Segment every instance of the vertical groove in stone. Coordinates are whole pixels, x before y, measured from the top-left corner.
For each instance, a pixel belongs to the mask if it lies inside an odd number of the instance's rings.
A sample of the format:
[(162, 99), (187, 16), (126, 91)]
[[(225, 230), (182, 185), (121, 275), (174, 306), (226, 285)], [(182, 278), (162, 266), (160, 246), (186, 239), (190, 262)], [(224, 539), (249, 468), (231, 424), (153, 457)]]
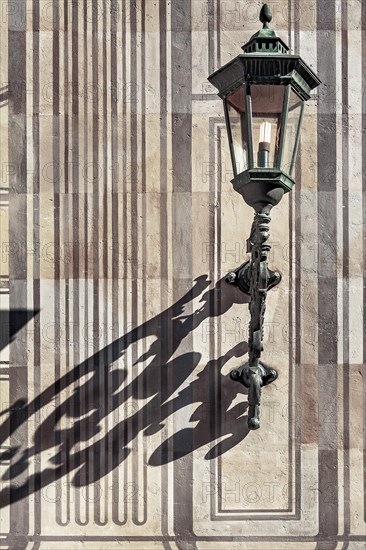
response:
[[(167, 11), (166, 0), (161, 0), (159, 4), (159, 25), (160, 47), (159, 51), (160, 69), (160, 80), (159, 84), (160, 100), (160, 162), (160, 215), (159, 226), (161, 242), (160, 271), (160, 301), (161, 311), (165, 311), (168, 306), (167, 296), (168, 284), (168, 244), (167, 215), (168, 202), (167, 197), (167, 84), (168, 75), (167, 70)], [(168, 515), (169, 511), (168, 502), (168, 496), (171, 489), (168, 485), (168, 465), (162, 465), (161, 470), (161, 528), (163, 536), (168, 536)], [(171, 327), (166, 316), (162, 316), (162, 322), (161, 329), (166, 338), (161, 338), (160, 343), (160, 352), (162, 357), (169, 357), (170, 337)], [(160, 370), (160, 390), (162, 394), (168, 395), (168, 375), (166, 370)], [(167, 429), (163, 429), (161, 443), (167, 438), (168, 434)], [(160, 421), (162, 418), (162, 409), (160, 415)], [(171, 413), (170, 407), (167, 413)]]
[[(60, 176), (64, 169), (61, 165), (60, 146), (60, 65), (60, 21), (59, 17), (61, 0), (55, 0), (53, 7), (53, 49), (52, 53), (53, 71), (53, 142), (52, 146), (53, 166), (53, 190), (54, 212), (53, 224), (54, 236), (54, 331), (55, 354), (54, 359), (55, 406), (57, 409), (60, 405), (60, 399), (57, 390), (57, 385), (61, 375), (61, 365), (60, 348), (61, 340), (60, 336), (61, 330), (61, 314), (60, 307), (61, 303), (60, 280), (61, 276), (60, 267), (61, 254), (60, 250), (61, 240), (61, 234), (60, 211), (61, 207), (60, 194)], [(56, 494), (60, 494), (61, 483), (58, 479), (58, 476), (55, 471), (54, 477), (54, 481), (56, 489)], [(57, 523), (58, 517), (58, 502), (55, 505), (55, 518)], [(57, 448), (57, 436), (54, 432), (53, 437), (54, 448)]]
[[(119, 245), (120, 241), (119, 234), (120, 230), (119, 221), (119, 213), (118, 174), (120, 170), (120, 164), (121, 160), (118, 154), (118, 103), (119, 91), (117, 87), (117, 27), (119, 4), (117, 0), (111, 0), (111, 32), (110, 77), (111, 129), (111, 170), (112, 184), (111, 188), (112, 198), (111, 212), (112, 242), (111, 250), (112, 260), (112, 270), (111, 274), (112, 280), (112, 345), (111, 354), (114, 361), (118, 354), (118, 344), (117, 340), (120, 336), (119, 311), (119, 280), (120, 276), (119, 263)], [(111, 512), (110, 517), (114, 523), (119, 524), (118, 513), (115, 504), (119, 496), (115, 488), (118, 482), (119, 468), (113, 470), (109, 479), (112, 480), (112, 490), (110, 494), (111, 502)], [(120, 451), (120, 445), (114, 440), (112, 432), (108, 442), (111, 455), (110, 460), (111, 463), (114, 455), (118, 457)], [(113, 399), (110, 399), (110, 405), (113, 409)]]
[(216, 58), (217, 68), (222, 66), (221, 59), (221, 4), (220, 0), (216, 0), (217, 4), (216, 5), (216, 49), (217, 53)]
[[(70, 225), (72, 245), (72, 289), (70, 311), (72, 306), (72, 328), (70, 332), (72, 340), (72, 352), (70, 356), (71, 362), (70, 367), (73, 374), (72, 392), (70, 407), (70, 424), (80, 417), (81, 405), (79, 395), (79, 382), (74, 369), (80, 362), (80, 303), (79, 299), (80, 283), (80, 229), (79, 214), (80, 192), (79, 179), (80, 167), (82, 163), (81, 150), (79, 146), (79, 114), (80, 110), (79, 103), (79, 71), (80, 67), (79, 52), (79, 25), (78, 0), (72, 0), (71, 7), (72, 22), (71, 27), (71, 47), (72, 51), (71, 62), (71, 110), (72, 114), (71, 127), (72, 171), (72, 184), (70, 196), (71, 210), (71, 216)], [(71, 502), (76, 524), (82, 524), (80, 513), (80, 491), (73, 489), (75, 501)], [(77, 430), (71, 430), (69, 448), (74, 448), (78, 443)], [(76, 465), (73, 457), (73, 453), (69, 452), (69, 467), (72, 473)]]
[[(215, 442), (218, 437), (220, 437), (223, 419), (222, 416), (222, 390), (220, 376), (221, 365), (217, 359), (217, 363), (213, 362), (214, 370), (210, 386), (209, 403), (214, 405), (210, 411), (212, 430), (211, 442)], [(221, 279), (221, 209), (215, 207), (211, 215), (212, 221), (212, 230), (210, 233), (210, 250), (214, 250), (214, 254), (210, 256), (210, 267), (209, 278), (212, 278), (215, 283)], [(219, 167), (217, 176), (215, 173), (210, 180), (210, 197), (209, 204), (215, 204), (221, 197), (222, 166), (221, 147), (221, 143), (223, 138), (220, 126), (215, 124), (215, 131), (217, 131), (217, 141), (214, 142), (213, 147), (215, 151), (213, 155), (214, 163), (217, 161)], [(220, 329), (217, 336), (214, 329), (210, 337), (210, 358), (221, 358), (222, 354), (222, 334), (221, 317), (219, 323)], [(209, 305), (211, 315), (216, 319), (220, 317), (220, 309), (223, 304), (223, 297), (220, 292), (212, 296)], [(219, 476), (216, 472), (215, 481), (219, 488), (219, 506), (221, 510), (223, 497), (222, 492), (223, 487)], [(223, 442), (221, 441), (218, 446), (218, 465), (221, 471), (221, 464), (222, 448)]]
[[(88, 176), (89, 172), (87, 168), (89, 165), (89, 135), (88, 126), (89, 110), (88, 105), (90, 101), (89, 86), (89, 52), (88, 27), (90, 24), (90, 14), (88, 10), (90, 7), (88, 0), (83, 0), (83, 13), (84, 17), (82, 30), (83, 42), (83, 80), (84, 84), (83, 91), (83, 115), (84, 119), (83, 130), (83, 137), (84, 141), (82, 171), (84, 181), (82, 197), (84, 202), (83, 215), (83, 227), (84, 241), (85, 245), (81, 256), (84, 260), (81, 271), (84, 272), (84, 314), (81, 318), (83, 322), (85, 349), (80, 376), (83, 377), (91, 368), (90, 363), (90, 359), (86, 359), (89, 354), (89, 348), (90, 334), (87, 328), (89, 325), (89, 305), (90, 301), (89, 292), (90, 287), (89, 283), (90, 275), (90, 260), (88, 252), (89, 246), (89, 229), (88, 225), (90, 196), (89, 181)], [(90, 469), (85, 467), (84, 492), (85, 523), (89, 523), (90, 519), (90, 512), (89, 499), (90, 489), (89, 485), (90, 477)], [(88, 391), (87, 385), (82, 388), (80, 399), (83, 401), (84, 410), (89, 411), (91, 406), (91, 397)], [(83, 422), (82, 435), (85, 441), (89, 441), (91, 436), (91, 430), (88, 422)], [(89, 449), (85, 451), (85, 461), (90, 462), (92, 451)]]
[[(71, 239), (69, 230), (70, 220), (70, 212), (69, 195), (72, 178), (70, 147), (70, 111), (69, 107), (70, 99), (70, 89), (66, 83), (70, 83), (69, 40), (71, 28), (67, 0), (64, 0), (64, 45), (63, 54), (64, 110), (64, 144), (63, 144), (65, 168), (64, 193), (60, 197), (62, 221), (62, 243), (69, 243)], [(71, 517), (70, 495), (71, 489), (69, 484), (70, 478), (68, 467), (68, 453), (62, 442), (61, 429), (56, 434), (56, 443), (60, 451), (60, 474), (62, 478), (67, 480), (67, 488), (60, 479), (58, 486), (61, 498), (56, 500), (56, 521), (61, 526), (69, 525)], [(63, 316), (65, 337), (63, 343), (64, 344), (62, 370), (66, 376), (70, 377), (70, 347), (69, 343), (71, 339), (70, 330), (70, 297), (69, 286), (72, 257), (72, 250), (68, 249), (64, 257), (63, 270), (63, 288), (61, 308), (64, 312)], [(70, 416), (70, 402), (68, 389), (66, 389), (66, 404), (61, 405), (65, 410), (65, 419), (63, 428), (67, 429)], [(60, 396), (60, 405), (63, 397)]]
[[(296, 253), (296, 247), (294, 251), (294, 242), (293, 235), (296, 230), (294, 216), (294, 208), (295, 194), (291, 192), (288, 201), (288, 224), (289, 246), (289, 263), (288, 282), (289, 288), (288, 311), (289, 341), (288, 349), (289, 353), (288, 393), (288, 445), (289, 465), (288, 469), (289, 473), (288, 484), (288, 506), (291, 507), (294, 497), (297, 493), (298, 487), (295, 488), (295, 495), (293, 494), (292, 471), (297, 468), (297, 463), (293, 464), (293, 447), (296, 443), (293, 438), (297, 436), (297, 417), (293, 418), (293, 394), (292, 390), (294, 381), (292, 366), (295, 359), (295, 353), (292, 333), (294, 321), (294, 295), (297, 273), (293, 262), (297, 260)], [(288, 10), (288, 46), (292, 49), (292, 29), (291, 24), (292, 4), (292, 0), (288, 0), (287, 6)], [(297, 181), (294, 191), (298, 191), (299, 182)], [(295, 421), (295, 429), (292, 433), (292, 425)]]
[[(64, 0), (63, 5), (63, 56), (62, 60), (63, 70), (63, 81), (64, 85), (63, 96), (63, 126), (64, 134), (63, 153), (64, 185), (63, 189), (64, 193), (60, 193), (59, 197), (60, 209), (60, 227), (62, 227), (62, 234), (60, 231), (60, 240), (64, 244), (70, 242), (68, 230), (69, 224), (69, 209), (68, 200), (70, 173), (69, 168), (70, 161), (69, 152), (69, 86), (66, 84), (70, 82), (69, 73), (69, 23), (68, 0)], [(60, 299), (60, 311), (64, 312), (63, 316), (64, 338), (63, 343), (70, 342), (69, 323), (69, 286), (70, 252), (64, 249), (65, 253), (63, 257), (62, 282), (62, 302)], [(60, 498), (56, 500), (56, 520), (57, 524), (62, 526), (68, 524), (70, 520), (70, 485), (65, 486), (60, 479), (56, 484), (56, 487)], [(69, 483), (69, 476), (67, 468), (67, 463), (68, 459), (65, 447), (61, 445), (61, 431), (57, 430), (55, 436), (56, 447), (60, 449), (60, 461), (59, 474), (62, 479), (66, 479)], [(64, 374), (68, 375), (69, 362), (69, 345), (63, 351), (60, 369)], [(61, 397), (57, 391), (55, 404), (59, 409), (61, 405)], [(66, 405), (66, 416), (69, 416), (69, 401)]]
[[(295, 504), (296, 514), (300, 514), (301, 496), (302, 492), (301, 479), (301, 444), (303, 440), (303, 434), (301, 433), (302, 421), (302, 411), (296, 406), (298, 398), (301, 398), (301, 369), (303, 368), (301, 350), (301, 338), (299, 337), (303, 332), (303, 328), (301, 322), (301, 303), (302, 281), (302, 266), (301, 251), (297, 245), (302, 235), (301, 180), (301, 141), (296, 162), (296, 185), (293, 191), (293, 199), (295, 218), (291, 221), (294, 227), (295, 243), (295, 283), (293, 286), (295, 294), (295, 319), (294, 328), (291, 334), (291, 341), (295, 341), (294, 359), (295, 379), (295, 407), (288, 407), (294, 416), (295, 428), (295, 464), (289, 464), (289, 487), (296, 486), (296, 494), (292, 495), (289, 489), (289, 506), (293, 501)], [(301, 13), (299, 4), (300, 0), (294, 0), (294, 47), (295, 53), (299, 53), (300, 45), (300, 17)], [(294, 326), (290, 323), (290, 327)]]
[[(108, 381), (110, 377), (110, 366), (108, 348), (108, 314), (109, 310), (108, 279), (109, 274), (108, 269), (108, 260), (109, 252), (107, 244), (108, 240), (108, 203), (110, 188), (108, 178), (108, 174), (110, 173), (108, 159), (108, 109), (107, 92), (108, 86), (107, 79), (108, 75), (107, 66), (107, 1), (103, 0), (101, 7), (102, 9), (102, 73), (103, 77), (102, 90), (103, 103), (102, 106), (102, 155), (103, 159), (102, 166), (102, 177), (99, 183), (99, 192), (102, 196), (102, 261), (102, 270), (101, 277), (103, 280), (103, 288), (102, 299), (104, 299), (101, 342), (103, 346), (102, 359), (104, 367), (103, 372), (102, 383), (99, 390), (100, 394), (99, 401), (102, 421), (105, 433), (108, 434), (108, 411), (109, 407), (108, 386)], [(102, 444), (100, 449), (101, 459), (101, 467), (98, 480), (101, 495), (100, 500), (104, 502), (104, 518), (101, 510), (100, 515), (99, 525), (107, 525), (109, 516), (108, 503), (108, 475), (103, 479), (103, 473), (108, 472), (108, 448), (106, 444)], [(98, 257), (100, 253), (100, 247), (98, 244)]]
[[(33, 202), (32, 206), (33, 212), (33, 250), (36, 251), (40, 245), (40, 227), (41, 223), (40, 214), (40, 193), (41, 189), (40, 172), (40, 162), (41, 158), (40, 149), (40, 141), (41, 137), (40, 126), (40, 101), (41, 97), (40, 82), (40, 9), (39, 0), (33, 0), (33, 82), (34, 86), (33, 97), (33, 150), (35, 170), (33, 182)], [(39, 317), (37, 317), (34, 323), (34, 356), (33, 386), (35, 395), (38, 396), (40, 392), (41, 370), (41, 349), (40, 326)], [(36, 492), (36, 496), (34, 505), (35, 523), (34, 528), (36, 533), (40, 534), (41, 528), (41, 506), (42, 504), (41, 493), (37, 493), (41, 488), (43, 480), (39, 478), (41, 469), (38, 461), (36, 460), (34, 470), (34, 483), (41, 486), (31, 488)], [(40, 256), (37, 252), (33, 258), (33, 309), (41, 311), (40, 294)], [(38, 429), (34, 437), (34, 450), (36, 457), (41, 451), (41, 445), (42, 435)], [(41, 414), (37, 396), (34, 402), (35, 410), (35, 420), (38, 426), (41, 421)], [(42, 319), (42, 314), (40, 311), (40, 316)]]
[[(362, 189), (362, 200), (363, 240), (363, 262), (364, 268), (362, 306), (364, 323), (366, 318), (366, 272), (365, 268), (366, 264), (366, 181), (366, 94), (363, 92), (362, 101)], [(363, 435), (363, 467), (366, 472), (366, 331), (364, 327), (363, 334), (363, 380), (364, 396), (363, 400), (364, 408)], [(366, 45), (365, 41), (366, 27), (366, 3), (362, 2), (361, 6), (362, 13), (361, 22), (362, 58), (362, 90), (366, 90)], [(366, 524), (366, 474), (363, 482), (364, 504), (364, 514), (363, 519)], [(348, 423), (346, 428), (350, 429)], [(350, 497), (349, 491), (347, 497)]]
[(344, 500), (343, 504), (344, 514), (344, 532), (346, 536), (350, 533), (350, 436), (349, 431), (350, 415), (350, 377), (349, 332), (350, 328), (349, 323), (349, 284), (350, 280), (349, 261), (349, 147), (349, 117), (348, 106), (349, 102), (348, 85), (348, 13), (347, 2), (342, 2), (341, 7), (342, 67), (342, 75), (347, 75), (342, 80), (342, 197), (342, 209), (343, 215), (342, 219), (343, 233), (343, 312), (343, 397), (344, 451), (344, 463), (343, 467), (344, 483)]
[[(130, 12), (127, 8), (127, 2), (122, 2), (122, 9), (121, 31), (122, 37), (122, 81), (123, 85), (122, 94), (122, 188), (122, 217), (123, 239), (122, 253), (123, 263), (122, 277), (123, 281), (123, 294), (122, 298), (123, 310), (123, 329), (126, 333), (128, 329), (128, 280), (128, 265), (127, 261), (128, 255), (128, 196), (127, 179), (128, 175), (127, 148), (127, 96), (126, 92), (127, 78), (127, 65), (128, 61), (126, 47), (128, 24), (128, 15)], [(128, 519), (128, 512), (127, 508), (128, 498), (128, 486), (127, 482), (128, 476), (128, 462), (126, 459), (123, 463), (124, 486), (120, 488), (120, 495), (123, 490), (123, 497), (124, 515), (121, 524), (127, 523)], [(130, 427), (129, 423), (126, 423), (123, 438), (123, 448), (127, 445), (129, 435)], [(123, 393), (123, 400), (124, 404), (123, 411), (127, 416), (127, 408), (126, 404), (128, 396), (126, 384)], [(118, 460), (121, 460), (119, 455)], [(120, 496), (118, 499), (121, 502)]]
[[(148, 298), (147, 289), (147, 235), (147, 217), (149, 213), (147, 206), (147, 196), (146, 165), (147, 161), (146, 150), (147, 146), (146, 139), (146, 80), (145, 76), (146, 62), (146, 47), (145, 43), (146, 35), (146, 26), (145, 24), (146, 12), (145, 2), (142, 2), (141, 9), (141, 74), (140, 78), (141, 86), (141, 133), (142, 137), (141, 142), (141, 178), (142, 200), (141, 220), (142, 232), (142, 239), (141, 246), (142, 250), (141, 259), (141, 291), (142, 317), (139, 322), (142, 323), (141, 334), (141, 338), (142, 344), (141, 351), (144, 355), (147, 350), (147, 344), (146, 340), (147, 332), (145, 323), (147, 321), (146, 308)], [(148, 515), (147, 504), (148, 498), (147, 475), (147, 466), (149, 458), (147, 452), (147, 442), (146, 437), (143, 437), (142, 444), (142, 468), (143, 470), (141, 483), (142, 485), (142, 497), (143, 517), (138, 519), (138, 525), (142, 525), (146, 523)], [(148, 420), (146, 407), (144, 407), (142, 415), (139, 415), (139, 433), (143, 432), (144, 427), (148, 425)], [(143, 376), (140, 390), (144, 396), (148, 394), (148, 381), (146, 376)]]
[[(100, 224), (99, 195), (99, 165), (100, 161), (99, 148), (99, 119), (100, 115), (99, 88), (99, 73), (101, 58), (99, 50), (99, 19), (100, 13), (98, 9), (92, 9), (91, 19), (92, 17), (92, 69), (93, 97), (92, 101), (93, 109), (93, 123), (92, 127), (93, 155), (92, 165), (93, 175), (92, 211), (93, 223), (93, 317), (92, 329), (93, 352), (96, 356), (94, 362), (94, 366), (97, 383), (93, 385), (93, 402), (98, 405), (100, 400), (99, 393), (99, 389), (103, 383), (103, 370), (102, 353), (98, 353), (100, 346), (100, 327), (101, 321), (99, 312), (100, 282), (100, 276), (98, 247), (100, 236), (99, 228)], [(96, 443), (96, 437), (92, 439), (96, 445), (97, 452), (91, 453), (90, 460), (90, 466), (91, 480), (96, 479), (101, 468), (101, 463), (100, 444)], [(97, 498), (93, 508), (93, 520), (96, 524), (100, 524), (100, 503)], [(97, 406), (95, 417), (95, 422), (99, 424), (102, 418), (99, 406)]]
[[(138, 281), (138, 267), (139, 257), (138, 253), (139, 241), (139, 233), (134, 221), (138, 219), (138, 203), (139, 199), (138, 186), (140, 189), (140, 183), (138, 179), (138, 175), (139, 151), (137, 137), (138, 130), (137, 111), (137, 104), (132, 94), (130, 97), (130, 141), (129, 139), (130, 152), (131, 184), (129, 196), (129, 209), (128, 213), (130, 220), (130, 229), (129, 240), (131, 249), (130, 258), (131, 265), (130, 272), (130, 278), (126, 282), (130, 291), (130, 302), (129, 306), (131, 323), (133, 328), (138, 330), (137, 337), (139, 341), (141, 328), (137, 326), (139, 321), (138, 310), (138, 290), (139, 286)], [(138, 17), (137, 12), (137, 7), (133, 0), (130, 0), (129, 7), (131, 16), (130, 21), (130, 78), (131, 90), (137, 89), (138, 76), (137, 71), (138, 55), (137, 38), (138, 28), (137, 21)], [(133, 459), (131, 462), (132, 483), (134, 487), (139, 487), (139, 442), (137, 437), (134, 437), (132, 443), (132, 453)], [(133, 409), (138, 408), (138, 394), (139, 378), (132, 370), (133, 404)], [(138, 512), (137, 499), (133, 499), (132, 504), (132, 518), (134, 525), (138, 520)], [(132, 346), (131, 361), (134, 366), (138, 358), (138, 342)], [(130, 426), (132, 434), (137, 434), (138, 426), (138, 419), (133, 414)]]
[[(216, 441), (217, 415), (217, 410), (219, 406), (215, 398), (215, 394), (217, 387), (217, 373), (211, 368), (208, 375), (208, 390), (207, 395), (210, 406), (209, 413), (209, 423), (210, 441)], [(214, 250), (214, 254), (209, 254), (208, 278), (215, 281), (215, 267), (214, 256), (219, 245), (216, 236), (215, 211), (211, 208), (209, 219), (209, 225), (210, 229), (209, 236), (209, 251)], [(218, 486), (218, 497), (220, 503), (222, 499), (221, 493), (222, 487), (220, 482), (219, 484), (218, 467), (217, 461), (212, 461), (210, 465), (211, 488), (210, 493), (210, 504), (211, 518), (215, 513), (215, 499), (217, 484)], [(210, 204), (214, 204), (215, 186), (216, 182), (214, 172), (210, 170), (209, 179), (209, 200)], [(213, 166), (216, 160), (215, 155), (215, 138), (211, 137), (209, 145), (209, 163)], [(210, 330), (209, 339), (209, 343), (210, 357), (214, 357), (216, 338), (214, 330)], [(217, 128), (214, 121), (210, 120), (209, 125), (209, 136), (216, 136)], [(209, 306), (214, 314), (217, 304), (210, 299)]]
[(214, 29), (215, 31), (215, 0), (208, 0), (206, 5), (208, 26), (207, 25), (208, 39), (208, 47), (207, 51), (208, 59), (208, 68), (209, 74), (213, 73), (217, 68), (215, 65), (215, 55), (214, 57), (215, 50), (214, 46), (215, 42)]
[[(111, 124), (112, 140), (111, 153), (112, 175), (112, 233), (113, 237), (112, 246), (112, 328), (112, 355), (114, 359), (119, 355), (119, 347), (117, 339), (121, 337), (120, 332), (125, 330), (125, 322), (121, 326), (119, 321), (120, 291), (120, 284), (124, 285), (119, 263), (122, 231), (120, 221), (121, 212), (120, 203), (119, 174), (123, 169), (124, 161), (119, 145), (123, 137), (119, 137), (118, 101), (122, 102), (122, 91), (118, 87), (118, 80), (117, 59), (119, 67), (123, 62), (124, 53), (120, 51), (117, 36), (124, 36), (117, 27), (118, 17), (121, 5), (117, 0), (112, 0), (111, 5), (111, 59), (110, 63), (111, 79)], [(124, 488), (120, 489), (119, 476), (119, 471), (125, 468), (126, 460), (120, 467), (114, 469), (111, 476), (112, 484), (112, 492), (111, 517), (115, 525), (122, 526), (127, 520), (125, 509), (123, 521), (119, 516), (119, 503), (123, 494)], [(123, 443), (115, 439), (112, 434), (111, 449), (119, 464)], [(119, 420), (119, 413), (114, 416)]]

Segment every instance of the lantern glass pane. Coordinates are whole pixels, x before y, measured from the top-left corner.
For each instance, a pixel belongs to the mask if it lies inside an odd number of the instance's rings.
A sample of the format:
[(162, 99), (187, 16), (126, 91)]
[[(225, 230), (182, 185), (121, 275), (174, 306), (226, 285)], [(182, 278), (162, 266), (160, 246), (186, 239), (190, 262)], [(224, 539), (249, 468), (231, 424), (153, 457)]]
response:
[(232, 143), (235, 161), (234, 173), (238, 174), (246, 170), (248, 165), (247, 162), (247, 144), (245, 94), (245, 88), (241, 87), (233, 94), (227, 97), (227, 107), (231, 131)]
[(296, 138), (300, 130), (301, 113), (303, 106), (303, 102), (295, 92), (291, 88), (289, 99), (289, 105), (285, 133), (282, 163), (281, 167), (283, 171), (291, 175), (292, 171), (292, 164), (294, 160), (293, 156), (296, 143)]
[(281, 120), (285, 87), (282, 85), (253, 84), (251, 88), (252, 118), (253, 132), (254, 167), (272, 168), (276, 166), (279, 145), (281, 126)]

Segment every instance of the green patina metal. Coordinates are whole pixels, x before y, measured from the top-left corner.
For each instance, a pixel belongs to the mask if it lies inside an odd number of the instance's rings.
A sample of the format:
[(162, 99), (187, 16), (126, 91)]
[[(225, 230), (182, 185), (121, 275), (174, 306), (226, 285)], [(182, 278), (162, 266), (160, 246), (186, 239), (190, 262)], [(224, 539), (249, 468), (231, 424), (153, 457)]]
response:
[(208, 80), (218, 89), (218, 93), (221, 98), (225, 98), (245, 82), (280, 84), (291, 84), (294, 90), (305, 100), (309, 99), (311, 91), (320, 84), (320, 80), (308, 65), (304, 62), (300, 56), (288, 54), (289, 48), (285, 43), (268, 25), (272, 18), (267, 3), (262, 8), (260, 18), (263, 23), (263, 28), (252, 36), (250, 40), (242, 48), (244, 52), (209, 76)]
[[(294, 185), (293, 172), (300, 140), (300, 134), (305, 102), (310, 98), (311, 91), (320, 84), (319, 78), (299, 56), (290, 54), (288, 46), (269, 26), (272, 16), (269, 6), (264, 4), (259, 15), (263, 26), (242, 48), (243, 53), (212, 74), (208, 79), (218, 90), (218, 95), (224, 100), (224, 109), (234, 174), (233, 187), (255, 211), (251, 233), (247, 243), (247, 252), (251, 254), (251, 260), (229, 273), (226, 280), (250, 296), (249, 358), (248, 362), (231, 372), (230, 377), (247, 387), (249, 404), (248, 425), (251, 430), (259, 428), (261, 388), (277, 379), (277, 372), (259, 361), (263, 350), (263, 326), (267, 292), (281, 281), (281, 275), (269, 269), (267, 259), (271, 247), (268, 241), (269, 233), (270, 211)], [(263, 113), (253, 112), (252, 90), (263, 89), (263, 85), (284, 86), (281, 113), (265, 107)], [(274, 154), (273, 167), (268, 167), (271, 137), (260, 141), (257, 160), (254, 151), (254, 117), (272, 120), (274, 112), (278, 118), (276, 144), (272, 143)], [(230, 106), (239, 114), (244, 156), (247, 169), (238, 173), (236, 155), (229, 111)], [(290, 156), (284, 165), (284, 150), (290, 110), (290, 97), (293, 91), (296, 103), (293, 109), (299, 107), (297, 114), (296, 133), (291, 147), (287, 152)], [(230, 102), (238, 90), (242, 107), (237, 107)]]
[[(218, 94), (224, 101), (237, 90), (243, 88), (247, 98), (247, 113), (248, 169), (246, 177), (241, 176), (236, 182), (238, 176), (231, 141), (230, 146), (234, 173), (235, 177), (233, 181), (234, 188), (241, 193), (242, 186), (252, 180), (258, 181), (262, 179), (262, 169), (257, 175), (253, 160), (253, 140), (250, 87), (257, 84), (263, 84), (290, 87), (302, 101), (309, 100), (311, 91), (320, 84), (320, 80), (308, 65), (304, 62), (300, 56), (288, 54), (289, 48), (269, 25), (272, 17), (269, 7), (266, 3), (262, 8), (260, 15), (260, 19), (263, 24), (263, 28), (253, 35), (249, 41), (242, 48), (244, 53), (238, 56), (208, 77), (209, 81), (218, 89)], [(283, 172), (277, 175), (276, 179), (283, 187), (285, 193), (291, 190), (294, 182), (290, 176), (296, 159), (293, 159), (288, 170), (281, 166), (285, 133), (284, 129), (281, 133), (279, 153), (276, 168)], [(285, 129), (288, 106), (284, 102), (281, 125)], [(299, 123), (296, 142), (298, 145), (301, 127)], [(227, 120), (228, 133), (230, 132), (229, 121)]]

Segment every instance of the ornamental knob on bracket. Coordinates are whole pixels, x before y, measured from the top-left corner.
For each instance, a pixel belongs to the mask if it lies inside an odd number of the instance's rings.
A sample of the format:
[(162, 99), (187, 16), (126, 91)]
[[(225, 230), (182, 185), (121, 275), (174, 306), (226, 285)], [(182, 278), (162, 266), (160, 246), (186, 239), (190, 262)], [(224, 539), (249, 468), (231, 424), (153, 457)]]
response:
[(260, 361), (263, 350), (263, 329), (267, 292), (281, 282), (281, 274), (268, 268), (268, 257), (271, 247), (269, 243), (269, 228), (271, 209), (279, 203), (295, 184), (295, 168), (305, 104), (311, 93), (320, 83), (319, 78), (299, 56), (290, 54), (288, 47), (269, 25), (273, 16), (268, 4), (263, 4), (259, 16), (262, 26), (242, 48), (244, 52), (209, 76), (208, 80), (217, 88), (219, 97), (223, 99), (223, 104), (234, 177), (232, 181), (233, 187), (254, 210), (254, 218), (250, 235), (247, 241), (247, 252), (251, 254), (251, 260), (230, 271), (225, 280), (250, 296), (250, 319), (248, 346), (249, 355), (248, 362), (231, 372), (231, 378), (249, 388), (248, 397), (249, 404), (248, 425), (250, 429), (257, 429), (260, 425), (259, 419), (261, 388), (277, 379), (277, 372)]

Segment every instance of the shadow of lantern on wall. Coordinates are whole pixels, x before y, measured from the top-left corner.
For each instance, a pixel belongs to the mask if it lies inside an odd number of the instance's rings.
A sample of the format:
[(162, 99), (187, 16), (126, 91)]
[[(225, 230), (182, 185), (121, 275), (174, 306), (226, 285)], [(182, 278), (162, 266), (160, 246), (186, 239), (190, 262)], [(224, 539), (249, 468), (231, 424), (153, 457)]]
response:
[(248, 362), (230, 373), (231, 378), (249, 388), (248, 397), (249, 402), (248, 425), (251, 430), (259, 428), (261, 388), (275, 380), (278, 375), (276, 371), (264, 365), (260, 360), (263, 349), (263, 326), (267, 292), (281, 281), (281, 274), (268, 269), (270, 211), (295, 184), (293, 176), (300, 135), (305, 103), (310, 97), (310, 92), (320, 84), (320, 80), (300, 56), (288, 54), (289, 48), (269, 26), (272, 16), (268, 5), (264, 4), (260, 13), (260, 20), (264, 26), (242, 48), (244, 52), (207, 78), (218, 90), (218, 95), (223, 99), (226, 124), (234, 176), (232, 183), (234, 188), (255, 211), (254, 219), (250, 235), (247, 241), (247, 252), (251, 254), (251, 259), (227, 275), (227, 282), (236, 285), (245, 293), (250, 295), (249, 358)]

